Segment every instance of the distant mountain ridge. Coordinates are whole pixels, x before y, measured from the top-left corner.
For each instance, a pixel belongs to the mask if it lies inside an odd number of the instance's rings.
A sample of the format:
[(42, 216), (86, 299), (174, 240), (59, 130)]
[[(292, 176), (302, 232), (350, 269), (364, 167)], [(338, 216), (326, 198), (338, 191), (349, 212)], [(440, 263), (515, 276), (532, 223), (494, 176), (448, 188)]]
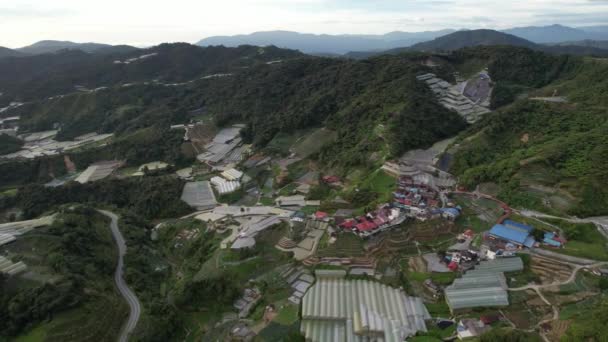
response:
[(485, 29), (478, 30), (458, 31), (435, 39), (430, 41), (415, 44), (409, 47), (397, 48), (384, 51), (360, 51), (345, 53), (345, 57), (356, 59), (368, 58), (376, 55), (385, 54), (395, 54), (418, 51), (423, 52), (439, 52), (452, 51), (468, 47), (490, 45), (503, 45), (523, 47), (554, 54), (591, 55), (604, 57), (608, 56), (608, 50), (590, 44), (584, 45), (573, 43), (568, 43), (556, 45), (543, 45), (535, 43), (513, 35), (498, 31)]
[[(131, 52), (139, 49), (128, 45), (113, 45), (97, 43), (77, 43), (69, 41), (43, 40), (30, 45), (12, 50), (18, 53), (13, 56), (36, 55), (50, 53), (56, 53), (63, 50), (77, 50), (88, 53), (103, 54), (120, 53)], [(4, 57), (1, 53), (0, 57)]]
[[(203, 39), (195, 44), (203, 46), (218, 45), (233, 47), (240, 45), (254, 45), (259, 46), (274, 45), (279, 47), (299, 50), (307, 54), (334, 55), (341, 55), (353, 52), (377, 52), (400, 48), (404, 48), (457, 32), (470, 31), (466, 29), (447, 29), (438, 31), (410, 32), (395, 31), (380, 35), (344, 35), (310, 34), (287, 31), (268, 31), (230, 36), (214, 36)], [(608, 40), (608, 26), (594, 26), (573, 28), (561, 25), (550, 25), (548, 26), (538, 26), (520, 27), (499, 31), (508, 34), (539, 44), (590, 39), (595, 40)]]
[(454, 32), (454, 30), (445, 30), (418, 32), (392, 32), (382, 35), (346, 35), (308, 34), (289, 31), (272, 31), (256, 32), (247, 35), (221, 36), (210, 37), (201, 40), (195, 44), (201, 46), (223, 45), (227, 47), (235, 47), (241, 45), (254, 45), (261, 46), (274, 45), (281, 48), (296, 49), (308, 54), (343, 54), (350, 51), (359, 50), (363, 47), (367, 50), (385, 50), (397, 47), (408, 46)]
[(543, 26), (537, 26), (521, 27), (504, 30), (502, 32), (514, 35), (536, 43), (555, 43), (569, 41), (576, 41), (589, 39), (596, 40), (604, 40), (608, 39), (608, 28), (603, 28), (602, 26), (585, 28), (574, 28), (555, 24), (557, 25)]
[(0, 58), (7, 57), (16, 57), (24, 55), (18, 51), (4, 47), (0, 47)]

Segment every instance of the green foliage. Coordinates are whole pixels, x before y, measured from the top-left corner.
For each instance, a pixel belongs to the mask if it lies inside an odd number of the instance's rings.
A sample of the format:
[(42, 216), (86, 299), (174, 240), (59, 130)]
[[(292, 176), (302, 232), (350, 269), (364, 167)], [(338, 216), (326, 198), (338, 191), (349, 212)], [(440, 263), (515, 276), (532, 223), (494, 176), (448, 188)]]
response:
[[(53, 270), (58, 276), (58, 281), (38, 284), (32, 287), (21, 287), (10, 290), (2, 288), (0, 293), (0, 338), (15, 335), (45, 320), (51, 320), (70, 309), (82, 310), (85, 306), (102, 298), (106, 301), (116, 297), (112, 283), (116, 259), (116, 251), (109, 230), (107, 221), (92, 209), (84, 207), (77, 207), (60, 213), (46, 234), (50, 235), (56, 243), (52, 244), (46, 255), (39, 256), (43, 265)], [(103, 332), (110, 335), (109, 339), (115, 338), (121, 326), (107, 326), (112, 330)], [(124, 308), (118, 305), (115, 314), (121, 316)], [(71, 336), (76, 341), (79, 336)], [(80, 333), (89, 334), (89, 331)]]
[(536, 333), (526, 332), (510, 328), (494, 328), (480, 336), (480, 342), (538, 342), (542, 341), (540, 336)]
[(606, 325), (606, 317), (608, 317), (608, 301), (604, 298), (593, 308), (585, 311), (585, 314), (577, 316), (566, 332), (561, 338), (561, 341), (565, 342), (584, 341), (602, 341), (608, 334), (608, 325)]
[(84, 184), (73, 182), (60, 187), (52, 188), (39, 185), (29, 185), (20, 189), (17, 196), (17, 204), (23, 211), (25, 217), (34, 217), (55, 206), (68, 203), (101, 203), (131, 210), (145, 218), (177, 217), (192, 211), (180, 198), (184, 182), (169, 176), (160, 177), (133, 177), (125, 179), (110, 179)]
[(9, 154), (20, 150), (23, 145), (23, 141), (15, 137), (11, 136), (7, 134), (0, 134), (0, 155)]

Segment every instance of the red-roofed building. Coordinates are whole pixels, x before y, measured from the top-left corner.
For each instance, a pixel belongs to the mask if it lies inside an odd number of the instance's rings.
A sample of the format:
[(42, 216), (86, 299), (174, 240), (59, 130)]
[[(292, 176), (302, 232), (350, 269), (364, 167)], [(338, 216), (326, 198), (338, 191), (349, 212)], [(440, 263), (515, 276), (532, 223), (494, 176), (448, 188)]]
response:
[(458, 263), (457, 263), (453, 261), (448, 264), (448, 268), (452, 271), (456, 271), (458, 268)]
[(356, 221), (352, 219), (348, 219), (350, 220), (346, 220), (339, 225), (340, 228), (347, 229), (349, 230), (356, 226)]
[(314, 215), (315, 219), (319, 220), (323, 220), (327, 218), (328, 218), (328, 213), (320, 211), (316, 211)]
[(325, 183), (331, 184), (340, 182), (340, 178), (336, 176), (325, 176), (322, 178)]

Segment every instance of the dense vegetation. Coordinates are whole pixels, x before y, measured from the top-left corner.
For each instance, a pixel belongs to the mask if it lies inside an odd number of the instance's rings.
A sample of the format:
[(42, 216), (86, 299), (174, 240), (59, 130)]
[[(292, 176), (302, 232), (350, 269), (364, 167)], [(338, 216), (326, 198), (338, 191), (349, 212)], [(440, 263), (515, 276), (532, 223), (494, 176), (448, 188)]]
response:
[(466, 125), (460, 117), (438, 105), (430, 91), (415, 79), (415, 75), (429, 70), (419, 64), (419, 58), (410, 57), (388, 56), (362, 61), (341, 60), (325, 58), (305, 57), (272, 64), (258, 64), (228, 77), (202, 80), (178, 87), (168, 87), (156, 84), (139, 85), (113, 88), (93, 93), (79, 93), (52, 100), (22, 106), (16, 111), (22, 115), (23, 127), (32, 130), (50, 129), (55, 123), (61, 124), (60, 138), (70, 138), (90, 131), (111, 132), (126, 135), (150, 126), (165, 127), (171, 124), (187, 122), (191, 117), (188, 113), (198, 108), (197, 115), (204, 113), (214, 118), (219, 126), (234, 122), (246, 123), (247, 127), (243, 134), (245, 140), (264, 147), (278, 133), (290, 134), (299, 129), (324, 125), (337, 131), (338, 139), (328, 150), (320, 152), (320, 158), (328, 164), (346, 166), (370, 163), (370, 154), (377, 152), (373, 164), (382, 158), (395, 156), (410, 148), (427, 146), (439, 139), (455, 134)]
[(7, 154), (9, 154), (20, 150), (23, 145), (23, 141), (15, 137), (7, 135), (8, 134), (0, 134), (0, 155)]
[[(116, 260), (116, 251), (106, 220), (92, 209), (83, 206), (61, 212), (51, 227), (34, 236), (23, 238), (29, 241), (40, 240), (41, 251), (32, 251), (40, 255), (29, 257), (27, 263), (38, 263), (37, 270), (46, 269), (56, 280), (52, 282), (37, 282), (12, 285), (15, 279), (0, 279), (0, 339), (14, 336), (41, 323), (48, 326), (46, 333), (46, 338), (68, 341), (92, 339), (99, 341), (110, 341), (115, 340), (123, 320), (126, 316), (126, 306), (118, 300), (113, 285), (113, 276)], [(104, 312), (102, 303), (113, 303), (108, 312)], [(97, 306), (96, 310), (87, 313), (88, 307), (93, 304)]]
[[(540, 197), (525, 190), (532, 187), (567, 193), (562, 201), (572, 201), (572, 195), (576, 198), (575, 203), (557, 209), (568, 209), (572, 214), (588, 216), (606, 213), (608, 206), (608, 193), (602, 185), (608, 183), (608, 173), (604, 166), (608, 149), (608, 119), (606, 115), (608, 83), (601, 75), (608, 73), (608, 67), (605, 63), (539, 55), (539, 60), (531, 56), (525, 59), (501, 59), (500, 66), (490, 67), (491, 72), (495, 68), (499, 83), (503, 80), (528, 87), (539, 87), (551, 84), (540, 92), (540, 94), (552, 93), (556, 88), (561, 95), (566, 95), (573, 104), (555, 104), (523, 100), (489, 115), (463, 135), (466, 139), (455, 156), (453, 169), (465, 186), (472, 186), (484, 182), (495, 182), (502, 186), (500, 196), (514, 204), (531, 207), (542, 207)], [(533, 68), (526, 67), (533, 62), (541, 66)], [(518, 72), (518, 65), (522, 65), (523, 71)]]
[[(105, 54), (91, 54), (78, 50), (65, 50), (55, 54), (46, 54), (16, 58), (0, 58), (0, 72), (3, 76), (0, 80), (0, 87), (4, 93), (0, 100), (0, 105), (14, 101), (40, 100), (52, 96), (75, 92), (75, 86), (83, 86), (91, 89), (128, 83), (158, 80), (164, 82), (184, 82), (209, 74), (230, 72), (259, 63), (285, 58), (297, 57), (301, 54), (295, 51), (269, 47), (241, 46), (237, 48), (226, 48), (222, 46), (204, 48), (184, 43), (162, 44), (149, 49)], [(156, 55), (127, 64), (115, 64), (116, 60), (124, 60), (155, 53)]]
[(54, 188), (40, 185), (29, 185), (20, 189), (17, 196), (17, 205), (23, 210), (24, 217), (34, 217), (41, 214), (55, 206), (68, 203), (92, 203), (109, 205), (132, 211), (146, 218), (155, 218), (176, 217), (186, 214), (191, 210), (185, 203), (179, 200), (183, 186), (183, 182), (173, 177), (164, 176), (162, 177), (134, 177), (123, 179), (111, 179), (103, 180), (92, 183), (81, 184), (76, 182), (71, 182), (63, 186)]

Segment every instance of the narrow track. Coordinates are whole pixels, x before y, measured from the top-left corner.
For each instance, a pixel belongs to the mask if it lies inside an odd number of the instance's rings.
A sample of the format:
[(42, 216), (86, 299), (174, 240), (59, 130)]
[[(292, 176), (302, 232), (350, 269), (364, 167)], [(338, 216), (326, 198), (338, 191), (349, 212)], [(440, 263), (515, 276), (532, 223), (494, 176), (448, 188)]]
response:
[(120, 342), (124, 342), (128, 341), (130, 335), (137, 325), (141, 312), (141, 306), (137, 297), (131, 289), (127, 285), (123, 277), (123, 268), (124, 262), (123, 258), (126, 253), (126, 243), (118, 227), (118, 216), (111, 212), (103, 210), (98, 210), (98, 212), (111, 219), (110, 227), (113, 236), (118, 248), (118, 262), (114, 277), (115, 283), (119, 291), (130, 307), (130, 313), (128, 319), (121, 330), (118, 340)]

